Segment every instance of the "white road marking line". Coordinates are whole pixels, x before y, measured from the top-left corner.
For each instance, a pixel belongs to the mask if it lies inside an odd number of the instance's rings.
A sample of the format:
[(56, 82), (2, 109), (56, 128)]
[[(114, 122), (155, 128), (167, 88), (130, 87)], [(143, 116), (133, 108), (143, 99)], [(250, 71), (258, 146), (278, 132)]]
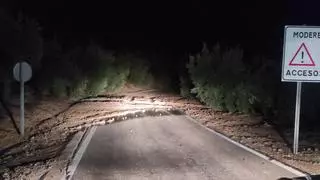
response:
[(281, 162), (274, 159), (270, 160), (270, 157), (267, 156), (260, 153), (255, 150), (241, 144), (235, 141), (220, 133), (203, 125), (194, 119), (188, 116), (184, 116), (188, 119), (198, 125), (208, 130), (218, 136), (226, 140), (231, 143), (235, 144), (235, 145), (240, 147), (264, 159), (265, 160), (270, 162), (280, 167), (285, 169), (294, 174), (298, 176), (302, 176), (307, 178), (308, 180), (310, 177), (309, 175), (302, 172), (287, 165)]
[(91, 127), (87, 135), (81, 143), (79, 148), (75, 155), (75, 156), (72, 160), (68, 168), (68, 171), (66, 177), (65, 177), (61, 180), (68, 180), (72, 178), (79, 164), (81, 159), (87, 148), (95, 132), (97, 127), (96, 126), (92, 126), (94, 127)]

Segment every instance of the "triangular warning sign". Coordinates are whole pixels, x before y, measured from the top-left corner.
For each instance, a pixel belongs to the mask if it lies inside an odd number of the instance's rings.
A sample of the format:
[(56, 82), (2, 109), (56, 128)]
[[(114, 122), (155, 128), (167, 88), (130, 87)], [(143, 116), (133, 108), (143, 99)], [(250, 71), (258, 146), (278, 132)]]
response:
[(290, 62), (289, 65), (290, 66), (315, 66), (315, 64), (305, 44), (303, 42), (301, 45)]

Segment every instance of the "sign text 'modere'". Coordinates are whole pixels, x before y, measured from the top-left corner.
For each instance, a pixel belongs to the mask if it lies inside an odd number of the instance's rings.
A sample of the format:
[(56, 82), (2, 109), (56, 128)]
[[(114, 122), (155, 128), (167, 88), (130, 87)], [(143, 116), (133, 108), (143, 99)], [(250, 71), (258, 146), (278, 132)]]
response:
[(320, 32), (293, 32), (293, 38), (309, 38), (313, 39), (311, 38), (316, 38), (320, 39)]

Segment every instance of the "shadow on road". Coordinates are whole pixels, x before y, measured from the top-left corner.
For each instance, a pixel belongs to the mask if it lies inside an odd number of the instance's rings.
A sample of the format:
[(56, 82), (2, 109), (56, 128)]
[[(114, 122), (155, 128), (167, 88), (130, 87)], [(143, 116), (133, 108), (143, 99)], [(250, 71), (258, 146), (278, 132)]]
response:
[(0, 103), (3, 108), (6, 112), (9, 117), (14, 128), (19, 135), (20, 133), (20, 131), (15, 121), (12, 113), (8, 107), (5, 103), (3, 99), (0, 98)]
[(276, 180), (320, 180), (320, 175), (310, 175), (312, 176), (308, 176), (311, 178), (306, 177), (302, 177), (288, 178), (281, 178)]

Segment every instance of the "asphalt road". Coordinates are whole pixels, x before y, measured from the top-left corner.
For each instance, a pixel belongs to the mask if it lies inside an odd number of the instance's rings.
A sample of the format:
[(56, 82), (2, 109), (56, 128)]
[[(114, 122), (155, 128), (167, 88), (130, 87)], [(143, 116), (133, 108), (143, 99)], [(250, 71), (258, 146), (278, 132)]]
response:
[(74, 174), (72, 179), (77, 180), (105, 180), (110, 179), (133, 180), (152, 179), (177, 180), (196, 179), (203, 180), (207, 179), (214, 180), (275, 180), (281, 177), (295, 177), (297, 176), (281, 167), (269, 162), (222, 138), (204, 128), (188, 119), (184, 116), (165, 116), (161, 117), (148, 117), (130, 120), (108, 126), (101, 126), (97, 128)]

